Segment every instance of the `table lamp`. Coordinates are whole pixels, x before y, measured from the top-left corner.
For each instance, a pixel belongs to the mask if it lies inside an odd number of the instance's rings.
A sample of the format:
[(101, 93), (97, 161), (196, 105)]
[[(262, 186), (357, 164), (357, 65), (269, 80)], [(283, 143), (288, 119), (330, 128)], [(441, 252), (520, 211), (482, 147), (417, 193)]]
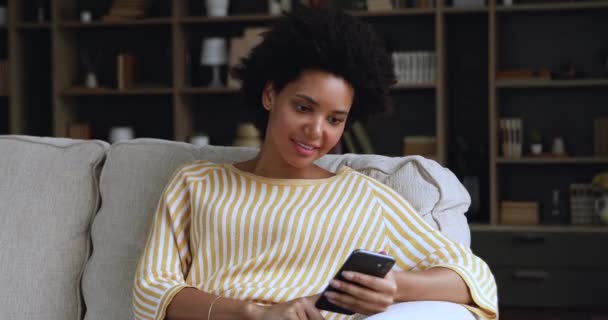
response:
[(203, 66), (211, 66), (213, 71), (213, 77), (211, 83), (208, 85), (211, 87), (222, 87), (223, 85), (222, 81), (220, 77), (220, 66), (227, 64), (227, 53), (226, 40), (223, 38), (207, 38), (203, 39), (201, 52), (200, 65)]

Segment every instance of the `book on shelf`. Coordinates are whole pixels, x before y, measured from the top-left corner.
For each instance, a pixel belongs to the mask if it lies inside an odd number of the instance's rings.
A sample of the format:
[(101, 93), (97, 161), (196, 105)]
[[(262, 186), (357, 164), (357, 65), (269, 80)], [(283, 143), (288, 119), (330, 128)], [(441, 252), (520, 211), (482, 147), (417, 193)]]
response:
[(376, 154), (368, 134), (362, 123), (357, 121), (352, 124), (351, 128), (357, 141), (357, 142), (361, 149), (361, 153), (366, 154)]
[(405, 52), (392, 52), (391, 57), (393, 62), (394, 70), (397, 80), (397, 86), (404, 85), (434, 83), (436, 80), (436, 57), (434, 52), (430, 51), (407, 51)]
[(510, 225), (534, 225), (539, 224), (539, 203), (532, 201), (502, 201), (500, 207), (500, 220), (501, 224)]
[(345, 130), (342, 137), (344, 141), (344, 144), (348, 153), (358, 153), (358, 150), (355, 145), (354, 138), (352, 134), (349, 130)]
[(367, 0), (367, 10), (370, 11), (388, 11), (393, 9), (392, 1), (390, 0)]
[(500, 139), (502, 150), (502, 155), (507, 158), (519, 158), (522, 156), (523, 130), (522, 119), (518, 118), (503, 118), (499, 120), (499, 127)]
[(141, 18), (145, 16), (146, 10), (146, 0), (113, 0), (108, 13), (103, 18), (104, 21), (126, 20), (133, 19)]
[(436, 137), (432, 136), (406, 136), (403, 140), (403, 156), (415, 155), (419, 155), (430, 159), (437, 160), (437, 141)]
[(573, 183), (569, 185), (570, 199), (570, 209), (571, 223), (579, 225), (582, 224), (592, 224), (598, 221), (594, 221), (595, 201), (595, 193), (592, 184), (584, 183)]
[(117, 59), (117, 90), (123, 90), (133, 88), (135, 83), (135, 64), (136, 62), (135, 55), (132, 51), (118, 54)]
[(601, 157), (608, 157), (608, 118), (595, 118), (593, 122), (594, 138), (594, 155)]
[(92, 134), (91, 127), (89, 123), (71, 123), (67, 125), (67, 134), (68, 138), (79, 139), (92, 139)]
[(0, 60), (0, 95), (4, 94), (8, 94), (9, 89), (8, 78), (9, 80), (8, 71), (8, 64), (6, 60)]

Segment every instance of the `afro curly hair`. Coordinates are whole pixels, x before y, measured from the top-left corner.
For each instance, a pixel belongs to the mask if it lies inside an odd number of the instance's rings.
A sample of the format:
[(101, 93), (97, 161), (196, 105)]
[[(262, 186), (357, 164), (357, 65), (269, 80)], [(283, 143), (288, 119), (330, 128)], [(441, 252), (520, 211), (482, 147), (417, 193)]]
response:
[(326, 71), (342, 78), (354, 88), (353, 104), (348, 119), (348, 123), (357, 120), (363, 120), (373, 114), (389, 110), (391, 106), (389, 94), (390, 86), (396, 82), (391, 59), (385, 49), (384, 45), (370, 25), (346, 13), (330, 9), (314, 9), (300, 7), (292, 13), (278, 19), (273, 27), (262, 35), (264, 39), (230, 72), (234, 77), (241, 80), (246, 102), (254, 116), (256, 126), (264, 135), (268, 121), (268, 111), (262, 107), (262, 94), (266, 83), (271, 82), (278, 93), (289, 83), (299, 78), (303, 71), (313, 69)]

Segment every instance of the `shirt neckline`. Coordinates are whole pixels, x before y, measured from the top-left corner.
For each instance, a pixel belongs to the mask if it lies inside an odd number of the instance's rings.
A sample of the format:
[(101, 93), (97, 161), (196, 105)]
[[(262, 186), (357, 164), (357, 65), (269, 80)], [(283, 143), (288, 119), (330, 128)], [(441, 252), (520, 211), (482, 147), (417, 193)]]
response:
[(231, 163), (223, 163), (222, 166), (227, 169), (240, 175), (256, 181), (268, 184), (283, 185), (316, 185), (331, 182), (338, 179), (343, 176), (349, 171), (352, 170), (347, 166), (344, 165), (340, 167), (334, 176), (325, 178), (313, 179), (296, 179), (274, 178), (267, 177), (261, 176), (248, 172), (242, 170), (238, 168)]

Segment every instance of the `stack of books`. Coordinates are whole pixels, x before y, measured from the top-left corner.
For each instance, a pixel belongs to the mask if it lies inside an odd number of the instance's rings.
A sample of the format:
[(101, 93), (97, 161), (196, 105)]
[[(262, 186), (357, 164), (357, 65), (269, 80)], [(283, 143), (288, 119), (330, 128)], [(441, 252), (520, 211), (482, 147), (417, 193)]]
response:
[(590, 224), (594, 223), (595, 197), (593, 186), (592, 184), (578, 183), (574, 183), (569, 185), (570, 195), (571, 223), (574, 224)]
[(538, 202), (512, 201), (502, 201), (500, 209), (500, 218), (501, 224), (510, 225), (535, 225), (539, 223), (539, 206)]
[(424, 84), (434, 83), (436, 80), (436, 57), (435, 52), (429, 51), (414, 51), (410, 52), (393, 52), (391, 55), (397, 79), (397, 86), (403, 85)]
[(146, 4), (146, 0), (114, 0), (112, 4), (108, 14), (103, 17), (103, 20), (109, 21), (114, 20), (124, 20), (141, 18), (145, 16)]

